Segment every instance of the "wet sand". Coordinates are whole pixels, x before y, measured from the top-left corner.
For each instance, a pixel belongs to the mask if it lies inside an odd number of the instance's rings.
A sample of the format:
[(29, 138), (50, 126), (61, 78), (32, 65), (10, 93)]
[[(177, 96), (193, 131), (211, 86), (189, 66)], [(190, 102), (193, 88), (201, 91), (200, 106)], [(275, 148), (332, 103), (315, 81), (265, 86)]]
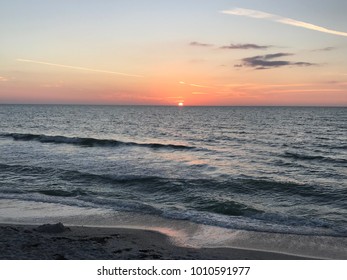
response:
[(165, 235), (155, 231), (137, 229), (121, 228), (84, 227), (78, 226), (48, 225), (49, 226), (0, 224), (0, 259), (7, 260), (22, 260), (26, 259), (33, 260), (117, 260), (182, 260), (186, 259), (193, 260), (199, 259), (208, 260), (299, 260), (307, 258), (298, 256), (276, 253), (253, 250), (248, 250), (232, 248), (190, 248), (177, 246)]

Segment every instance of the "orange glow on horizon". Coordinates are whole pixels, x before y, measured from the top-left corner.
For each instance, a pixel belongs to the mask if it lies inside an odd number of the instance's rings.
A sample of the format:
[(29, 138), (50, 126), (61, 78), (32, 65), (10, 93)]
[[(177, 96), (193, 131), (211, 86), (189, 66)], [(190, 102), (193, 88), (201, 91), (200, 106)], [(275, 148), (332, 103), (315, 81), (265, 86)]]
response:
[(71, 65), (46, 65), (52, 66), (39, 73), (29, 62), (23, 66), (23, 72), (19, 72), (12, 76), (0, 77), (1, 88), (0, 95), (0, 103), (53, 103), (129, 105), (151, 105), (184, 107), (187, 103), (191, 106), (287, 106), (307, 105), (320, 106), (324, 105), (335, 106), (346, 104), (346, 81), (341, 79), (333, 83), (325, 81), (299, 80), (287, 74), (286, 79), (272, 81), (263, 76), (267, 72), (252, 72), (250, 78), (246, 79), (236, 73), (232, 81), (224, 77), (219, 80), (204, 73), (196, 74), (193, 69), (179, 65), (163, 72), (161, 67), (150, 73), (143, 71), (137, 71), (146, 74), (142, 78), (126, 79), (116, 77), (103, 72), (87, 71), (69, 71), (61, 70)]

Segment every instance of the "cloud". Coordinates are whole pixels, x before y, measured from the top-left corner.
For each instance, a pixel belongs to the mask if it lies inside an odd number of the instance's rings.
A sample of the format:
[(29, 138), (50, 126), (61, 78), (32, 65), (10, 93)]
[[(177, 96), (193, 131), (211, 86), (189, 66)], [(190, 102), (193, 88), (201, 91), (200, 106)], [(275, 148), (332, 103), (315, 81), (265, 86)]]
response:
[(0, 82), (5, 82), (9, 80), (8, 78), (0, 76)]
[(144, 77), (140, 75), (138, 75), (125, 73), (119, 72), (109, 71), (96, 69), (81, 67), (74, 66), (68, 65), (59, 64), (46, 62), (33, 60), (27, 59), (23, 59), (19, 58), (15, 61), (30, 63), (45, 65), (57, 67), (67, 68), (71, 69), (87, 71), (103, 73), (110, 74), (125, 76), (132, 77)]
[[(226, 49), (241, 50), (256, 49), (260, 50), (261, 49), (268, 49), (274, 46), (269, 45), (260, 45), (252, 43), (249, 43), (245, 44), (234, 44), (226, 45), (218, 47), (220, 49)], [(190, 46), (210, 48), (216, 46), (213, 44), (203, 43), (195, 41), (189, 43)]]
[[(285, 60), (272, 60), (274, 59), (282, 57), (292, 56), (294, 54), (288, 53), (276, 53), (274, 54), (266, 54), (268, 55), (250, 57), (242, 59), (242, 66), (247, 67), (256, 68), (254, 69), (261, 70), (275, 68), (287, 66), (299, 66), (306, 67), (315, 65), (316, 64), (305, 62), (293, 62)], [(240, 65), (236, 65), (235, 67), (240, 67)]]
[(345, 92), (345, 90), (343, 89), (325, 88), (327, 89), (317, 88), (313, 88), (315, 89), (291, 89), (277, 90), (271, 91), (269, 92), (284, 93), (301, 93), (308, 92), (306, 93), (313, 92), (315, 93), (320, 92)]
[(179, 84), (183, 85), (187, 85), (192, 87), (205, 88), (210, 88), (212, 87), (198, 84), (185, 83), (187, 82), (180, 81)]
[(222, 49), (241, 49), (245, 50), (250, 49), (267, 49), (271, 47), (273, 47), (268, 45), (264, 46), (255, 44), (230, 44), (230, 45), (219, 47)]
[(232, 15), (243, 16), (260, 19), (265, 19), (277, 22), (288, 25), (299, 27), (316, 31), (335, 35), (339, 36), (343, 36), (347, 37), (347, 33), (345, 32), (338, 31), (319, 26), (313, 24), (284, 17), (277, 15), (254, 10), (239, 8), (234, 8), (236, 9), (220, 11), (222, 12), (221, 13)]
[(335, 47), (328, 47), (324, 48), (318, 49), (313, 50), (313, 52), (325, 52), (332, 51), (336, 49)]
[(194, 41), (195, 42), (191, 42), (189, 45), (193, 46), (202, 47), (210, 47), (214, 46), (212, 44), (202, 43)]

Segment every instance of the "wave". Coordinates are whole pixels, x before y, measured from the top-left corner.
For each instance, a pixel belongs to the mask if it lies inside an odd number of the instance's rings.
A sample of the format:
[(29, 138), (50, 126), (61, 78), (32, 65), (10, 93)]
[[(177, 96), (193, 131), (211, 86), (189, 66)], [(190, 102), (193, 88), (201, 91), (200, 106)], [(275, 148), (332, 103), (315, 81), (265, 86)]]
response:
[(197, 210), (213, 213), (220, 214), (228, 216), (251, 216), (255, 214), (259, 214), (264, 212), (248, 205), (234, 201), (226, 201), (210, 200), (212, 199), (207, 200), (203, 198), (202, 197), (201, 201), (197, 207), (194, 208)]
[[(347, 188), (332, 188), (328, 186), (304, 184), (266, 179), (256, 178), (233, 178), (231, 177), (200, 179), (175, 178), (155, 176), (122, 176), (114, 174), (98, 174), (73, 170), (60, 169), (52, 167), (0, 164), (0, 169), (1, 173), (10, 172), (15, 174), (9, 175), (11, 176), (18, 174), (22, 176), (37, 176), (38, 180), (42, 180), (42, 190), (38, 189), (34, 183), (32, 191), (47, 195), (73, 197), (95, 195), (115, 195), (120, 191), (124, 194), (128, 192), (133, 194), (146, 196), (156, 199), (164, 196), (170, 199), (177, 199), (177, 203), (183, 203), (194, 207), (203, 211), (211, 211), (217, 213), (228, 215), (237, 215), (237, 213), (254, 213), (259, 211), (256, 209), (247, 208), (245, 204), (240, 205), (236, 202), (230, 201), (210, 200), (201, 195), (207, 191), (224, 196), (229, 194), (238, 195), (264, 196), (266, 198), (280, 195), (284, 197), (297, 197), (303, 199), (310, 199), (312, 202), (324, 205), (333, 204), (337, 206), (344, 203), (343, 198), (347, 196)], [(69, 185), (69, 188), (62, 190), (58, 187), (47, 185), (47, 177), (50, 181), (59, 182), (63, 185)], [(98, 186), (97, 190), (91, 186)], [(15, 191), (13, 187), (10, 192)]]
[(122, 211), (163, 216), (171, 219), (190, 220), (199, 223), (246, 230), (278, 232), (313, 232), (321, 230), (329, 235), (334, 234), (346, 236), (346, 231), (335, 227), (332, 221), (323, 219), (315, 222), (314, 217), (306, 216), (299, 219), (289, 212), (278, 214), (272, 213), (270, 209), (266, 209), (255, 203), (249, 202), (246, 197), (280, 198), (284, 200), (294, 199), (297, 203), (309, 202), (339, 209), (343, 209), (345, 203), (343, 198), (347, 196), (347, 189), (326, 189), (322, 186), (317, 186), (252, 178), (219, 178), (199, 179), (135, 176), (122, 177), (117, 175), (105, 174), (96, 174), (74, 170), (66, 170), (53, 167), (45, 167), (5, 164), (0, 162), (0, 174), (5, 174), (9, 182), (20, 173), (23, 178), (29, 178), (32, 182), (21, 181), (18, 189), (14, 185), (0, 184), (0, 198), (16, 199), (109, 210), (114, 211)]
[(287, 158), (291, 158), (299, 160), (310, 161), (320, 161), (324, 162), (341, 163), (347, 163), (347, 160), (345, 159), (337, 158), (333, 158), (325, 156), (317, 155), (313, 155), (301, 154), (293, 152), (288, 152), (287, 150), (282, 156)]
[(58, 179), (72, 182), (87, 183), (120, 185), (133, 186), (151, 186), (150, 192), (164, 190), (171, 193), (187, 190), (194, 191), (201, 191), (205, 190), (229, 192), (233, 192), (245, 194), (250, 194), (275, 193), (292, 194), (304, 196), (322, 196), (328, 198), (330, 194), (339, 197), (342, 195), (347, 195), (347, 189), (344, 188), (340, 189), (331, 188), (327, 186), (317, 185), (312, 185), (301, 183), (286, 181), (277, 181), (264, 178), (235, 178), (227, 176), (220, 178), (195, 179), (177, 178), (154, 176), (149, 176), (134, 175), (128, 176), (112, 174), (102, 174), (92, 173), (76, 170), (69, 170), (53, 167), (48, 167), (25, 165), (8, 164), (0, 163), (0, 171), (9, 171), (23, 175), (27, 174), (48, 177), (52, 179)]
[(11, 138), (17, 141), (36, 141), (42, 143), (67, 144), (76, 145), (86, 147), (119, 147), (123, 146), (144, 147), (154, 149), (161, 149), (184, 150), (191, 150), (198, 148), (190, 146), (184, 145), (175, 144), (153, 143), (144, 143), (130, 142), (120, 141), (112, 139), (101, 139), (85, 137), (72, 137), (62, 136), (58, 135), (56, 136), (37, 134), (8, 133), (0, 134), (0, 137)]
[(79, 170), (68, 170), (59, 168), (49, 167), (34, 166), (26, 165), (8, 164), (0, 163), (0, 172), (11, 172), (15, 174), (20, 174), (23, 176), (29, 175), (34, 176), (39, 176), (43, 178), (50, 178), (50, 181), (61, 180), (71, 182), (77, 182), (80, 184), (87, 184), (91, 183), (98, 184), (111, 184), (115, 185), (118, 184), (131, 185), (152, 184), (154, 187), (158, 185), (162, 185), (168, 182), (167, 178), (158, 177), (154, 176), (121, 176), (106, 174), (99, 174), (77, 171)]
[(37, 189), (38, 190), (33, 190), (32, 192), (41, 194), (49, 196), (66, 197), (75, 197), (79, 196), (88, 195), (88, 193), (80, 189), (73, 190), (69, 191), (57, 189), (49, 189), (45, 190)]

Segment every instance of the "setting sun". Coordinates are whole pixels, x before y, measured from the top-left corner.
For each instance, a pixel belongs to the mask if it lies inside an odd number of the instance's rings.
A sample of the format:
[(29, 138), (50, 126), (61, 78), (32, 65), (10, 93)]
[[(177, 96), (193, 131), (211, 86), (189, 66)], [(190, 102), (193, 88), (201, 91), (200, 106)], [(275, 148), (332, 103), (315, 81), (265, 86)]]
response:
[(179, 102), (178, 105), (179, 106), (181, 107), (185, 105), (184, 104), (183, 102)]

